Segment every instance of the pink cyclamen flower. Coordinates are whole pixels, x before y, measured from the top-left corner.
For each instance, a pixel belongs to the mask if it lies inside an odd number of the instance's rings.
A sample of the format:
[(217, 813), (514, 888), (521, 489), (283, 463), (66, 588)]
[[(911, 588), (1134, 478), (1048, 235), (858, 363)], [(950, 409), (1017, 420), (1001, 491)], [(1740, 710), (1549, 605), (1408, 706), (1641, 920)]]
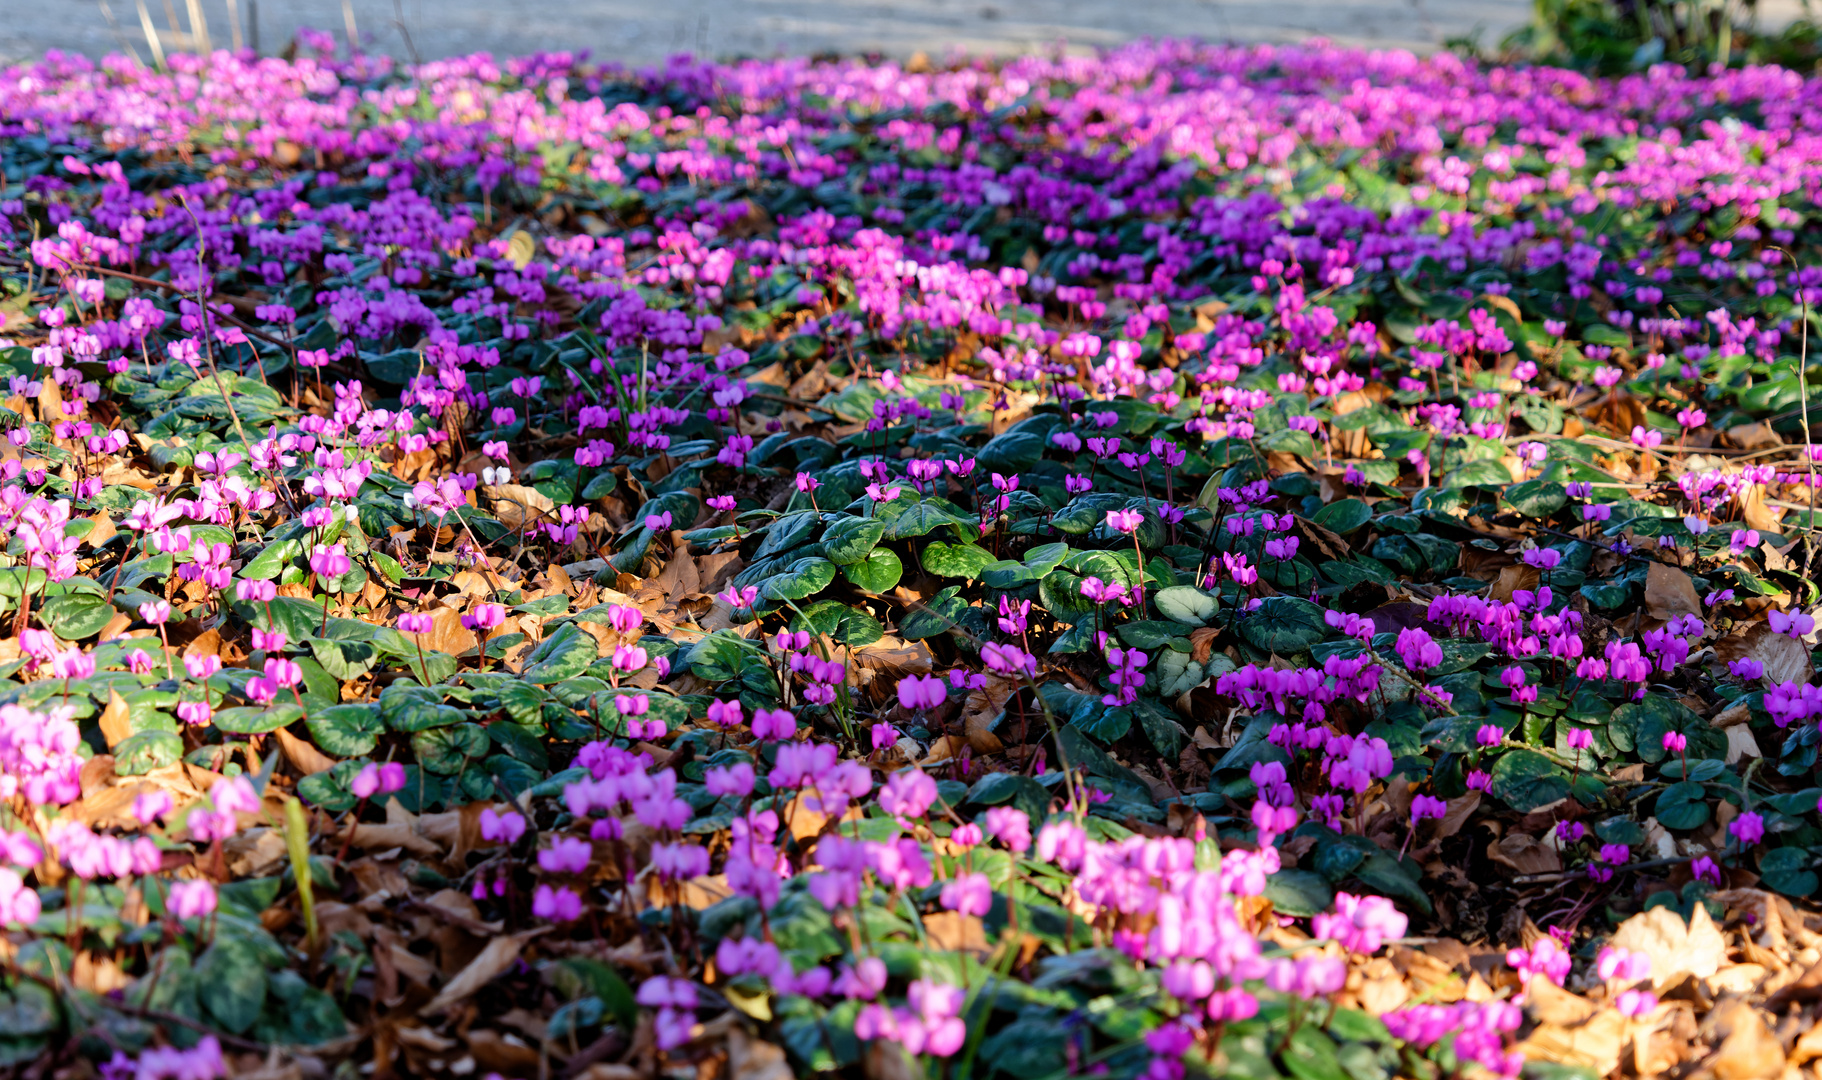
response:
[(472, 612), (462, 617), (462, 623), (470, 629), (490, 631), (504, 623), (506, 613), (504, 607), (498, 604), (482, 603), (475, 606)]
[(983, 873), (975, 872), (960, 875), (945, 884), (941, 892), (940, 901), (944, 908), (966, 916), (986, 916), (991, 906), (992, 890), (988, 877)]
[(175, 882), (171, 885), (167, 902), (167, 909), (173, 917), (180, 920), (205, 916), (217, 909), (217, 895), (214, 886), (208, 881), (198, 879)]
[(557, 922), (568, 922), (578, 920), (583, 912), (582, 897), (572, 889), (565, 887), (554, 887), (548, 884), (539, 884), (534, 893), (532, 911), (534, 916)]
[(508, 810), (501, 812), (489, 807), (481, 812), (479, 822), (482, 838), (489, 841), (510, 845), (514, 843), (523, 836), (527, 828), (527, 823), (524, 817), (515, 811)]
[[(761, 709), (755, 711), (751, 725), (751, 729), (755, 737), (762, 740), (788, 740), (794, 738), (797, 732), (796, 718), (787, 710), (781, 709), (769, 710)], [(738, 702), (731, 703), (738, 708)]]
[(1799, 612), (1787, 612), (1774, 610), (1767, 613), (1767, 623), (1773, 633), (1786, 635), (1796, 640), (1800, 640), (1815, 630), (1815, 621), (1812, 616)]
[(548, 873), (579, 874), (587, 869), (592, 855), (592, 846), (586, 841), (572, 837), (563, 837), (555, 841), (552, 846), (538, 852), (538, 864), (540, 869)]
[(141, 824), (150, 825), (170, 813), (174, 804), (172, 797), (166, 789), (159, 788), (144, 792), (135, 797), (132, 814)]
[(897, 691), (900, 704), (908, 711), (934, 708), (942, 704), (946, 698), (945, 684), (938, 676), (910, 676), (900, 680)]
[(1135, 509), (1122, 509), (1124, 510), (1107, 511), (1105, 519), (1105, 523), (1109, 529), (1125, 534), (1129, 534), (1135, 532), (1143, 522), (1143, 514)]
[(37, 921), (42, 911), (41, 901), (36, 891), (25, 884), (22, 877), (15, 871), (9, 868), (0, 868), (0, 924), (29, 926)]

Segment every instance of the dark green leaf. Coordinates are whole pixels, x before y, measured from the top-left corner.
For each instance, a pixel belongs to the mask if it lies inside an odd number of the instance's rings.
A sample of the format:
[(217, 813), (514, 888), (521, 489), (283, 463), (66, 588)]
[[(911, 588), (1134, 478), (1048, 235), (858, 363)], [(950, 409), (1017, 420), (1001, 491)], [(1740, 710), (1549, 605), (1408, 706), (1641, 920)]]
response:
[(1280, 595), (1264, 598), (1257, 607), (1241, 616), (1240, 632), (1247, 641), (1265, 651), (1287, 657), (1307, 650), (1327, 634), (1321, 607), (1300, 598)]
[(902, 578), (903, 566), (899, 557), (892, 549), (875, 547), (861, 560), (840, 567), (842, 575), (855, 586), (865, 592), (876, 594), (883, 594), (897, 585)]
[(1502, 754), (1491, 770), (1490, 793), (1520, 812), (1528, 812), (1563, 798), (1569, 794), (1569, 777), (1566, 771), (1542, 754), (1528, 749), (1515, 749)]
[[(930, 543), (923, 551), (922, 563), (925, 570), (939, 577), (974, 579), (979, 577), (984, 568), (996, 561), (991, 552), (974, 544), (949, 544), (939, 541)], [(883, 589), (874, 589), (875, 593)]]
[(526, 658), (522, 677), (529, 682), (545, 685), (561, 682), (581, 674), (599, 657), (598, 645), (593, 637), (583, 632), (571, 621), (563, 624), (536, 646)]
[(1265, 898), (1271, 901), (1276, 912), (1295, 917), (1309, 917), (1327, 910), (1334, 898), (1332, 887), (1319, 873), (1300, 869), (1282, 869), (1266, 877)]

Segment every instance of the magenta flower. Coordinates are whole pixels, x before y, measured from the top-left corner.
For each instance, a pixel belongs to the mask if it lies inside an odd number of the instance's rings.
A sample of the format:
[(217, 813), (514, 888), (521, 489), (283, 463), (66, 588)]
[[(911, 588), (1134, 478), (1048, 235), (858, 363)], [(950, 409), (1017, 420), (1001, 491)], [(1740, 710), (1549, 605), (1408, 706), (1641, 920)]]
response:
[(172, 917), (181, 920), (206, 916), (217, 909), (217, 895), (214, 886), (208, 881), (198, 879), (172, 882), (166, 905)]
[(901, 679), (897, 688), (898, 699), (902, 707), (911, 712), (936, 708), (946, 700), (946, 686), (940, 678), (933, 676), (911, 676)]
[(465, 627), (475, 630), (490, 631), (503, 623), (506, 615), (505, 608), (498, 604), (482, 603), (476, 605), (471, 612), (462, 617), (462, 622)]
[(0, 868), (0, 925), (30, 926), (39, 919), (42, 909), (40, 899), (36, 891), (25, 885), (20, 875), (10, 868)]
[(583, 912), (582, 897), (572, 889), (565, 887), (554, 887), (548, 884), (539, 884), (534, 892), (532, 910), (533, 916), (557, 922), (568, 922), (578, 920)]
[(1129, 534), (1135, 532), (1143, 522), (1143, 515), (1140, 511), (1133, 509), (1107, 511), (1105, 522), (1109, 529), (1125, 534)]
[(940, 902), (944, 908), (966, 916), (984, 917), (991, 908), (992, 890), (987, 874), (977, 872), (962, 874), (946, 883), (941, 891)]
[(482, 838), (487, 841), (509, 845), (514, 843), (526, 833), (527, 825), (525, 818), (517, 812), (509, 810), (502, 812), (490, 807), (483, 810), (478, 818)]

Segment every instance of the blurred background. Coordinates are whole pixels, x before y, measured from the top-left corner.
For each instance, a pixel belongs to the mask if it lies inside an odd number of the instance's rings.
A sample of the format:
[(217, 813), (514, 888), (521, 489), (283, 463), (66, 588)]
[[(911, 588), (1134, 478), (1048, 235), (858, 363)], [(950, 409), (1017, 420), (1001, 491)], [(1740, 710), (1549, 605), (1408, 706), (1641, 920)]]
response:
[(904, 60), (920, 54), (938, 62), (954, 50), (1002, 55), (1067, 47), (1078, 53), (1143, 37), (1187, 36), (1213, 40), (1292, 42), (1319, 35), (1340, 44), (1432, 51), (1446, 46), (1491, 57), (1576, 58), (1581, 65), (1621, 71), (1664, 59), (1804, 62), (1814, 55), (1814, 25), (1806, 20), (1807, 0), (1688, 0), (37, 0), (0, 0), (0, 65), (33, 58), (52, 48), (98, 57), (119, 50), (153, 63), (160, 52), (248, 45), (268, 54), (282, 50), (301, 26), (322, 30), (407, 61), (487, 50), (500, 58), (538, 51), (591, 50), (592, 58), (643, 66), (682, 51), (715, 57), (876, 53)]

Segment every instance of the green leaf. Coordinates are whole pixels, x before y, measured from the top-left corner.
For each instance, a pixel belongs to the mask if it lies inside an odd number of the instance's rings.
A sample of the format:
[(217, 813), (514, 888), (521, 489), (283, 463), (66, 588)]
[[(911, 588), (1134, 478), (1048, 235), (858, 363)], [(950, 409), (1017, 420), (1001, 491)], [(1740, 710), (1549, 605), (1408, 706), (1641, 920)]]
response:
[(808, 557), (794, 561), (780, 573), (765, 581), (761, 586), (761, 596), (774, 600), (799, 600), (815, 595), (832, 582), (836, 572), (835, 563), (820, 557)]
[(1067, 1066), (1065, 1051), (1073, 1035), (1061, 1019), (1046, 1015), (1017, 1019), (984, 1040), (979, 1047), (980, 1058), (997, 1073), (1012, 1077), (1039, 1077), (1064, 1074)]
[(268, 986), (267, 974), (255, 947), (237, 935), (218, 933), (214, 943), (195, 963), (197, 998), (211, 1016), (227, 1030), (237, 1034), (246, 1031), (257, 1020), (266, 998)]
[[(1685, 734), (1689, 738), (1688, 757), (1694, 759), (1725, 754), (1725, 736), (1715, 731), (1711, 740), (1704, 735), (1713, 731), (1705, 721), (1676, 698), (1662, 694), (1650, 694), (1640, 701), (1623, 704), (1613, 711), (1610, 727), (1620, 727), (1629, 734), (1639, 756), (1647, 762), (1663, 761), (1668, 753), (1662, 744), (1665, 733), (1675, 731)], [(1721, 754), (1712, 753), (1717, 746)], [(1705, 745), (1710, 753), (1703, 753)]]
[(44, 1045), (33, 1037), (52, 1033), (60, 1024), (60, 1013), (56, 993), (49, 987), (22, 979), (13, 980), (8, 990), (0, 993), (0, 1064), (13, 1065), (25, 1063), (13, 1058), (15, 1047), (27, 1048)]
[(1295, 917), (1308, 917), (1326, 911), (1333, 901), (1333, 890), (1322, 876), (1312, 871), (1300, 869), (1282, 869), (1266, 877), (1265, 898), (1271, 901), (1276, 912)]
[(1184, 624), (1168, 620), (1145, 620), (1135, 622), (1123, 623), (1116, 627), (1116, 633), (1125, 644), (1148, 651), (1168, 647), (1169, 643), (1176, 642), (1182, 651), (1189, 648), (1188, 640), (1183, 636), (1185, 629)]
[(379, 658), (379, 652), (371, 642), (330, 639), (313, 637), (307, 640), (313, 654), (326, 672), (338, 679), (345, 681), (357, 678), (371, 670)]
[(382, 714), (393, 731), (411, 733), (458, 723), (467, 719), (467, 715), (460, 709), (444, 704), (427, 702), (420, 700), (405, 700), (389, 706), (382, 694)]
[(1173, 713), (1153, 698), (1141, 696), (1130, 706), (1147, 738), (1164, 760), (1177, 760), (1188, 737)]
[(1157, 691), (1160, 696), (1168, 700), (1173, 699), (1202, 683), (1207, 678), (1207, 666), (1194, 661), (1189, 653), (1167, 649), (1158, 655), (1155, 668)]
[(598, 645), (593, 637), (581, 631), (574, 622), (563, 624), (536, 646), (526, 658), (522, 676), (528, 682), (546, 685), (561, 682), (581, 674), (599, 657)]
[(1352, 1080), (1341, 1067), (1334, 1041), (1311, 1025), (1302, 1025), (1292, 1033), (1281, 1055), (1284, 1065), (1296, 1080)]
[(1807, 848), (1787, 846), (1768, 850), (1760, 861), (1759, 872), (1764, 883), (1776, 891), (1788, 896), (1806, 898), (1814, 894), (1821, 883), (1814, 868), (1817, 860)]
[(809, 542), (821, 525), (820, 515), (811, 509), (783, 515), (768, 526), (764, 540), (754, 554), (753, 561), (783, 554)]
[(1034, 780), (1016, 773), (999, 772), (990, 774), (978, 781), (970, 788), (964, 801), (969, 804), (991, 806), (1010, 804), (1024, 810), (1034, 820), (1041, 820), (1046, 817), (1052, 795), (1049, 790)]
[(305, 717), (305, 724), (316, 746), (330, 756), (341, 758), (357, 757), (370, 753), (377, 744), (378, 736), (384, 732), (385, 726), (377, 708), (368, 704), (344, 704), (314, 711)]
[(413, 735), (411, 745), (419, 765), (428, 772), (443, 775), (460, 775), (470, 760), (484, 756), (489, 746), (488, 732), (478, 724), (463, 723), (447, 727), (428, 730)]
[(987, 473), (997, 472), (1009, 476), (1029, 470), (1041, 460), (1045, 447), (1044, 437), (1030, 430), (1009, 430), (989, 440), (978, 452), (977, 457), (980, 468)]
[(865, 612), (833, 599), (824, 599), (807, 605), (791, 620), (792, 631), (807, 630), (815, 634), (827, 634), (838, 643), (857, 648), (878, 641), (883, 635), (883, 628), (877, 620)]
[(875, 547), (861, 561), (840, 566), (841, 574), (855, 586), (866, 593), (881, 594), (895, 587), (902, 578), (903, 566), (899, 557), (892, 549)]
[(824, 556), (839, 566), (851, 565), (863, 561), (886, 533), (886, 523), (877, 519), (845, 516), (837, 519), (826, 528), (822, 541)]
[(1194, 627), (1204, 626), (1218, 611), (1218, 602), (1214, 597), (1193, 586), (1176, 585), (1157, 590), (1152, 599), (1160, 614), (1173, 621)]
[[(997, 561), (990, 551), (973, 544), (952, 544), (936, 541), (928, 545), (923, 552), (922, 563), (925, 570), (939, 577), (973, 579), (979, 577), (985, 567)], [(884, 590), (874, 589), (878, 593)]]
[(403, 386), (420, 372), (424, 358), (414, 349), (396, 349), (380, 355), (363, 351), (361, 356), (368, 370), (378, 381), (397, 386)]
[(1510, 485), (1503, 493), (1503, 499), (1522, 515), (1534, 518), (1545, 518), (1561, 510), (1567, 503), (1566, 489), (1563, 484), (1534, 479)]
[(1654, 815), (1665, 828), (1683, 830), (1698, 828), (1708, 821), (1710, 812), (1705, 796), (1705, 788), (1700, 782), (1684, 781), (1667, 786), (1659, 795), (1654, 808)]
[(589, 480), (583, 487), (579, 496), (586, 501), (592, 501), (601, 499), (612, 493), (617, 487), (618, 482), (616, 474), (604, 470)]
[(1547, 757), (1533, 750), (1520, 748), (1505, 752), (1492, 767), (1489, 792), (1519, 812), (1526, 813), (1566, 797), (1569, 793), (1569, 776), (1563, 769)]
[(59, 637), (67, 641), (79, 641), (99, 633), (115, 616), (115, 608), (104, 597), (86, 593), (69, 593), (46, 600), (38, 613), (44, 624)]
[(914, 501), (894, 512), (889, 506), (879, 508), (886, 527), (883, 539), (900, 540), (921, 536), (945, 525), (967, 524), (969, 520), (944, 499), (926, 498)]
[(293, 702), (275, 702), (266, 707), (237, 707), (218, 710), (214, 713), (213, 724), (219, 730), (225, 733), (246, 735), (265, 734), (290, 725), (303, 717), (305, 711)]
[(1282, 656), (1289, 656), (1305, 651), (1327, 635), (1321, 607), (1300, 598), (1280, 595), (1266, 598), (1253, 610), (1241, 615), (1240, 634), (1257, 648)]
[(1354, 877), (1383, 894), (1410, 901), (1427, 913), (1432, 910), (1430, 900), (1422, 889), (1418, 875), (1401, 859), (1385, 851), (1369, 852), (1354, 872)]
[(114, 771), (120, 776), (134, 776), (143, 775), (176, 763), (183, 755), (183, 739), (175, 732), (151, 730), (129, 736), (114, 747), (113, 753), (115, 758)]
[(907, 640), (923, 640), (950, 630), (959, 622), (968, 605), (959, 595), (961, 586), (947, 586), (922, 606), (909, 612), (900, 620), (900, 635)]
[(303, 539), (291, 538), (270, 543), (241, 569), (239, 577), (252, 580), (270, 580), (278, 577), (287, 566), (304, 554), (306, 549)]
[(1348, 498), (1336, 501), (1323, 507), (1312, 520), (1316, 523), (1340, 535), (1344, 536), (1361, 528), (1372, 518), (1372, 509), (1361, 499)]
[(1497, 460), (1477, 459), (1465, 463), (1443, 477), (1436, 486), (1443, 488), (1455, 488), (1477, 486), (1503, 488), (1513, 483), (1510, 471)]

